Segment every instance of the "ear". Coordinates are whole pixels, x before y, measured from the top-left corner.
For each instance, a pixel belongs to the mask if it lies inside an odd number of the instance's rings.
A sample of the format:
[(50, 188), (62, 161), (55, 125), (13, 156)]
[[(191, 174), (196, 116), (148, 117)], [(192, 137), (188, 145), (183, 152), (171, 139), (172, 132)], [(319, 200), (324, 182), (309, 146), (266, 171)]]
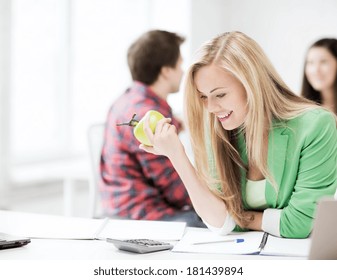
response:
[(161, 69), (160, 75), (161, 74), (163, 78), (168, 79), (170, 76), (172, 68), (167, 66), (163, 66)]

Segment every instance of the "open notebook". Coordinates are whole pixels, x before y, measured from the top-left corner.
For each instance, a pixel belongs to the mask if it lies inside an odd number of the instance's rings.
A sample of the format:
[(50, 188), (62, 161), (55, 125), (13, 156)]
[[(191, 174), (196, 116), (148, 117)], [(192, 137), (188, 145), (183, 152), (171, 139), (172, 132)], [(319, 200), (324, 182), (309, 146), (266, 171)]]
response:
[(0, 231), (9, 234), (34, 238), (70, 239), (80, 239), (84, 240), (112, 238), (117, 239), (124, 239), (143, 238), (161, 240), (178, 240), (182, 237), (187, 223), (181, 222), (147, 221), (131, 220), (97, 219), (93, 219), (69, 217), (27, 213), (6, 211), (0, 211)]
[[(229, 254), (255, 254), (281, 256), (294, 256), (305, 257), (309, 259), (337, 259), (337, 201), (332, 198), (323, 198), (318, 203), (317, 211), (315, 217), (312, 236), (306, 239), (298, 239), (280, 238), (261, 232), (248, 232), (232, 234), (225, 236), (220, 236), (208, 231), (193, 231), (189, 232), (174, 246), (173, 251), (178, 252), (210, 253)], [(240, 243), (235, 241), (240, 239)], [(204, 244), (194, 244), (196, 243), (206, 243)]]
[(179, 252), (223, 254), (255, 254), (281, 256), (294, 256), (305, 257), (308, 255), (310, 246), (310, 239), (288, 239), (275, 237), (266, 233), (254, 231), (250, 232), (245, 232), (226, 235), (228, 236), (220, 236), (209, 231), (192, 231), (187, 233), (174, 247), (172, 251)]

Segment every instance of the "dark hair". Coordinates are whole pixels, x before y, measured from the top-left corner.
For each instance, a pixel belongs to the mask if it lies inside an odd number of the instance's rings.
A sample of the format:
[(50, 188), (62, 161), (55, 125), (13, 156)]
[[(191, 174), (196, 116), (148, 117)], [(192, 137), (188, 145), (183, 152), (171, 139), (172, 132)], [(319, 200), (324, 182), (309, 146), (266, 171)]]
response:
[[(314, 101), (315, 102), (321, 104), (322, 100), (320, 92), (315, 90), (311, 85), (308, 80), (305, 73), (306, 62), (305, 62), (303, 78), (302, 89), (301, 95), (304, 97)], [(324, 38), (317, 41), (313, 44), (310, 46), (309, 50), (314, 47), (320, 47), (324, 48), (330, 52), (335, 58), (337, 61), (337, 39), (331, 38)], [(334, 82), (334, 112), (337, 113), (337, 72), (336, 75)]]
[(180, 46), (185, 40), (185, 38), (171, 32), (159, 30), (153, 30), (145, 33), (139, 38), (129, 47), (127, 56), (129, 68), (133, 79), (149, 85), (156, 81), (163, 66), (175, 67), (180, 55)]

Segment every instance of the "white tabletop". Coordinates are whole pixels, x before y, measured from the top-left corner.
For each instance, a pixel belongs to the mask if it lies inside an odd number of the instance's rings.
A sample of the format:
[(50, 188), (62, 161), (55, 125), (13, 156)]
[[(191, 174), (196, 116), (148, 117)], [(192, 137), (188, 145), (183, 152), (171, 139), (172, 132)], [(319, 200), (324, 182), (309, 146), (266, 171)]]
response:
[[(153, 259), (158, 260), (175, 260), (179, 259), (183, 260), (212, 259), (216, 260), (227, 259), (235, 260), (248, 259), (302, 259), (297, 257), (283, 257), (252, 255), (235, 255), (195, 253), (184, 253), (172, 252), (169, 250), (145, 254), (132, 253), (118, 250), (114, 245), (103, 240), (83, 240), (31, 238), (31, 243), (22, 247), (3, 250), (0, 250), (0, 260), (97, 260), (149, 260)], [(19, 231), (24, 232), (25, 227), (29, 233), (28, 224), (34, 224), (34, 227), (41, 225), (41, 232), (45, 232), (45, 226), (50, 229), (51, 228), (46, 219), (49, 215), (44, 215), (24, 213), (8, 211), (0, 211), (0, 231), (6, 233), (6, 228), (13, 230), (13, 224), (17, 224), (18, 220), (22, 217), (22, 222)], [(57, 216), (50, 215), (49, 219), (55, 226), (69, 230), (69, 217)], [(83, 223), (87, 220), (88, 224), (95, 225), (94, 219), (86, 219), (73, 218), (73, 222), (80, 226), (76, 226), (81, 233), (84, 230)], [(187, 227), (184, 232), (199, 231), (208, 231), (208, 229), (194, 228)], [(178, 241), (169, 241), (173, 244)], [(10, 224), (12, 219), (17, 219)], [(36, 223), (37, 220), (42, 222)]]
[(0, 251), (0, 260), (83, 260), (149, 260), (154, 259), (159, 260), (196, 259), (208, 259), (206, 260), (215, 259), (228, 259), (232, 260), (251, 259), (299, 259), (301, 258), (279, 257), (252, 255), (234, 255), (210, 254), (174, 253), (176, 252), (166, 251), (144, 254), (137, 254), (119, 250), (112, 244), (102, 240), (64, 240), (42, 239), (32, 239), (31, 243), (23, 247), (3, 250)]

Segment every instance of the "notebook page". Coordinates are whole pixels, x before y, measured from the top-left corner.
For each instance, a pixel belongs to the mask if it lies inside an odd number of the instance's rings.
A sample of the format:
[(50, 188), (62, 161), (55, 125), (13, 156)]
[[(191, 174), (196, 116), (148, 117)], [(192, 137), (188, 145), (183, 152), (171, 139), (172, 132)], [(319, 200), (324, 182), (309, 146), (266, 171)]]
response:
[(98, 239), (112, 238), (117, 239), (132, 239), (143, 238), (159, 240), (180, 240), (185, 232), (186, 222), (173, 222), (159, 221), (137, 220), (118, 220), (110, 219), (102, 229), (100, 233), (96, 234)]
[(294, 256), (305, 257), (309, 255), (310, 246), (311, 242), (310, 238), (304, 239), (297, 239), (281, 238), (270, 235), (269, 234), (267, 242), (264, 248), (261, 252), (260, 254), (266, 255), (283, 256)]
[[(220, 236), (212, 232), (207, 229), (203, 231), (191, 231), (187, 232), (181, 240), (176, 244), (172, 250), (174, 252), (202, 253), (223, 254), (255, 254), (259, 253), (259, 247), (263, 236), (263, 232), (250, 232), (236, 233), (230, 234), (226, 236)], [(235, 239), (244, 239), (244, 241), (239, 243), (235, 242), (222, 242), (195, 245), (194, 243), (201, 242), (209, 242), (220, 241), (233, 240)]]
[(28, 213), (22, 212), (0, 211), (0, 231), (9, 234), (26, 237), (35, 238), (67, 239), (94, 239), (95, 233), (104, 220), (102, 219), (92, 219), (60, 216)]

